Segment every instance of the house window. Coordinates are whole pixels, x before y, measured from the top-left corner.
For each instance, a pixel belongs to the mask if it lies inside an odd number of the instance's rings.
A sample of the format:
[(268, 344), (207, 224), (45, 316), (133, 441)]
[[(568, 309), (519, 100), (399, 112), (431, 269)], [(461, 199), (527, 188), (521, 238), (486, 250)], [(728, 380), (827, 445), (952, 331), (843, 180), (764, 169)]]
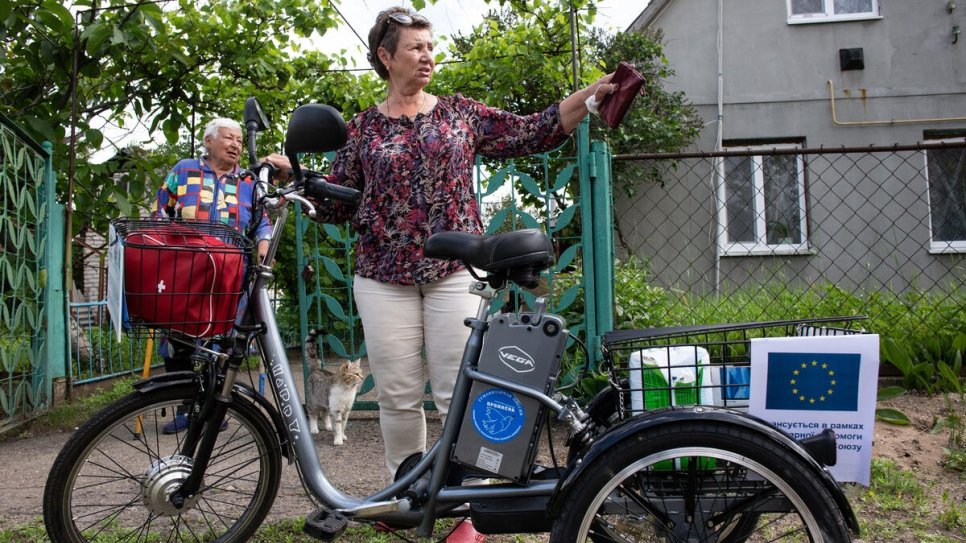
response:
[(924, 151), (926, 177), (928, 185), (928, 191), (930, 222), (930, 252), (939, 253), (953, 253), (966, 252), (966, 148), (929, 149)]
[(789, 24), (829, 22), (855, 20), (879, 19), (878, 0), (787, 0)]
[[(763, 154), (750, 156), (731, 156), (723, 158), (719, 165), (722, 182), (719, 186), (719, 245), (722, 256), (781, 255), (808, 253), (804, 174), (804, 161), (801, 155)], [(769, 145), (767, 149), (797, 149), (800, 145)]]

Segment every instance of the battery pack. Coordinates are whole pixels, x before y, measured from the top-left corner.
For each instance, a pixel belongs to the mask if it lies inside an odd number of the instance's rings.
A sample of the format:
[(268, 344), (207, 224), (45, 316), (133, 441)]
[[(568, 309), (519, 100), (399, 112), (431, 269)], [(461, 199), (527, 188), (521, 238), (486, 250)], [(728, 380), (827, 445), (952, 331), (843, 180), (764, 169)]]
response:
[[(547, 407), (534, 398), (477, 381), (472, 384), (468, 404), (452, 456), (453, 461), (514, 481), (525, 481), (529, 478), (532, 461), (537, 451), (541, 425), (545, 419)], [(568, 335), (563, 319), (554, 315), (542, 315), (537, 323), (532, 313), (513, 314), (505, 313), (492, 317), (483, 345), (477, 371), (547, 394), (557, 379)]]

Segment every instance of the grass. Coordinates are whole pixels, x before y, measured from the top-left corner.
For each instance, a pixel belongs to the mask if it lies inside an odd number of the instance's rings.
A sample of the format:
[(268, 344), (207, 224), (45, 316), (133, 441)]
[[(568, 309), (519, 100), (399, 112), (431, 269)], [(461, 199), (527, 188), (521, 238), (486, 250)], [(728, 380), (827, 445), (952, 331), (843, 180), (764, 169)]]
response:
[[(94, 413), (111, 403), (125, 396), (133, 391), (132, 385), (142, 379), (140, 375), (128, 375), (111, 380), (109, 387), (92, 393), (69, 403), (56, 406), (43, 415), (25, 424), (18, 437), (28, 437), (32, 431), (62, 430), (67, 431), (73, 429), (91, 417)], [(241, 372), (258, 372), (260, 359), (256, 356), (251, 356), (240, 367)]]
[(871, 483), (868, 489), (855, 488), (850, 494), (850, 500), (859, 518), (864, 541), (873, 542), (907, 541), (912, 540), (937, 543), (961, 542), (966, 536), (966, 503), (943, 492), (941, 505), (937, 505), (930, 496), (931, 486), (920, 482), (918, 475), (911, 471), (903, 469), (891, 459), (872, 458)]
[(945, 456), (943, 466), (950, 470), (958, 472), (960, 477), (966, 479), (966, 419), (955, 410), (949, 395), (944, 395), (946, 406), (944, 414), (935, 421), (931, 432), (936, 433), (945, 430), (949, 431), (948, 443), (944, 450)]
[[(251, 541), (255, 543), (313, 543), (319, 541), (302, 533), (303, 518), (288, 519), (261, 527)], [(367, 524), (350, 523), (346, 530), (339, 535), (338, 539), (339, 543), (398, 543), (402, 541), (432, 541), (417, 538), (412, 530), (402, 532), (398, 535), (378, 532), (371, 526)], [(455, 525), (455, 521), (451, 519), (442, 519), (436, 523), (436, 533), (438, 538), (443, 538)], [(1, 538), (0, 543), (4, 543)]]
[[(934, 543), (946, 543), (961, 542), (966, 538), (966, 505), (960, 496), (951, 496), (947, 490), (938, 495), (942, 503), (936, 503), (936, 493), (930, 484), (924, 484), (916, 473), (902, 469), (892, 460), (873, 458), (871, 469), (871, 486), (850, 498), (859, 518), (865, 541), (884, 541), (913, 540)], [(945, 452), (944, 466), (950, 477), (966, 478), (966, 420), (956, 411), (947, 394), (945, 398), (946, 410), (935, 420), (932, 432), (949, 431), (949, 440)]]
[(33, 523), (26, 525), (0, 529), (0, 543), (36, 543), (49, 542), (41, 518)]
[(25, 437), (35, 430), (69, 430), (75, 428), (88, 419), (96, 412), (107, 405), (125, 396), (133, 391), (132, 384), (138, 381), (139, 377), (128, 376), (114, 380), (109, 387), (72, 402), (56, 406), (42, 416), (26, 424), (17, 437)]
[[(929, 486), (921, 483), (915, 473), (902, 469), (893, 460), (874, 458), (872, 462), (871, 484), (869, 488), (852, 487), (849, 498), (860, 520), (863, 542), (918, 541), (936, 543), (954, 543), (966, 540), (966, 507), (961, 498), (943, 493), (940, 505), (930, 501)], [(293, 518), (263, 525), (251, 540), (254, 543), (313, 543), (318, 541), (302, 533), (303, 518)], [(348, 543), (397, 543), (401, 541), (429, 541), (416, 539), (412, 531), (403, 532), (400, 536), (376, 532), (370, 525), (353, 523), (339, 536), (338, 541)], [(0, 528), (0, 543), (49, 543), (44, 530), (42, 520), (38, 518), (31, 523), (14, 527)], [(437, 522), (436, 533), (442, 538), (453, 526), (453, 519), (444, 519)], [(508, 535), (490, 540), (505, 542), (535, 541), (532, 536)]]
[[(251, 543), (316, 543), (319, 541), (301, 532), (304, 518), (300, 517), (264, 524), (251, 539)], [(403, 532), (399, 535), (376, 532), (370, 525), (353, 523), (337, 538), (340, 543), (398, 543), (402, 541), (429, 541), (416, 538), (412, 531)], [(29, 524), (7, 528), (0, 528), (0, 543), (49, 543), (43, 524), (43, 520), (39, 518)], [(454, 520), (450, 519), (439, 520), (436, 526), (436, 532), (441, 538), (454, 527)], [(502, 541), (526, 541), (522, 537), (508, 536)]]
[(959, 499), (949, 496), (948, 492), (944, 492), (942, 496), (942, 507), (937, 517), (940, 526), (949, 531), (958, 531), (961, 535), (966, 536), (966, 504)]

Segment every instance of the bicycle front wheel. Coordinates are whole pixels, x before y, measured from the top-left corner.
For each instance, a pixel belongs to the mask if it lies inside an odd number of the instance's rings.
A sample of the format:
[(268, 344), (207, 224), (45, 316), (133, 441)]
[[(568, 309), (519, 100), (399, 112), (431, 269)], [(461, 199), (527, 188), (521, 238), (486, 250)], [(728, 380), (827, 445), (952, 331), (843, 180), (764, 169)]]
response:
[(818, 476), (799, 455), (776, 446), (771, 440), (748, 428), (714, 421), (690, 420), (640, 433), (618, 443), (595, 459), (577, 480), (553, 527), (550, 543), (596, 542), (725, 542), (729, 543), (774, 541), (839, 543), (851, 541), (842, 512)]
[(277, 438), (264, 414), (253, 404), (237, 397), (229, 406), (226, 416), (226, 426), (220, 431), (199, 491), (179, 509), (170, 502), (170, 494), (179, 487), (191, 471), (194, 459), (180, 454), (185, 431), (164, 434), (165, 424), (171, 425), (179, 411), (191, 410), (196, 392), (195, 386), (186, 385), (142, 393), (136, 392), (105, 408), (75, 432), (55, 461), (48, 477), (44, 497), (44, 520), (50, 539), (56, 543), (177, 541), (182, 542), (240, 542), (248, 540), (268, 513), (278, 490), (281, 472), (281, 457)]

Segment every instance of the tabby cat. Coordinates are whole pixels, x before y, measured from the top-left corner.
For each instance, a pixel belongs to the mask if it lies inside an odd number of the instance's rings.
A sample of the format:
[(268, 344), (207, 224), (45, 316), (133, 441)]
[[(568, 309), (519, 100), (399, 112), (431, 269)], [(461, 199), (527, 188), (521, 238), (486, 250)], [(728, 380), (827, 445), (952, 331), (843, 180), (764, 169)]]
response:
[(311, 330), (306, 340), (305, 347), (309, 364), (313, 368), (308, 379), (305, 393), (306, 411), (309, 423), (309, 429), (312, 434), (319, 434), (318, 417), (322, 417), (325, 431), (334, 431), (333, 445), (340, 446), (346, 441), (345, 430), (349, 415), (357, 393), (365, 377), (361, 368), (361, 359), (353, 360), (344, 360), (336, 366), (322, 367), (319, 359), (317, 341), (319, 330)]

